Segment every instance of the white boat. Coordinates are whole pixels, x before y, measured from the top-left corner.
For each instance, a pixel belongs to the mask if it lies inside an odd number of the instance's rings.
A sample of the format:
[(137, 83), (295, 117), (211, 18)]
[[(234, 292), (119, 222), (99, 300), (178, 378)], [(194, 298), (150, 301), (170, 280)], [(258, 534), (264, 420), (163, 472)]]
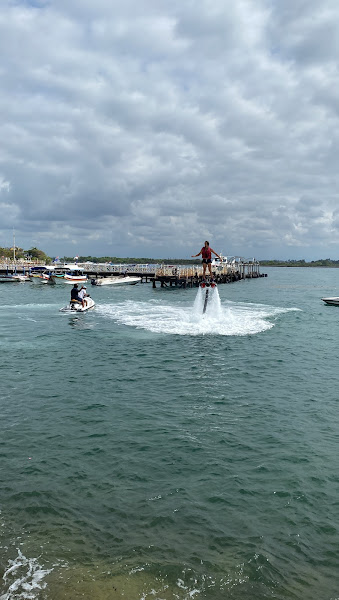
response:
[(17, 282), (18, 280), (13, 278), (13, 276), (9, 274), (10, 275), (1, 275), (0, 278), (0, 282), (3, 283), (13, 282)]
[(0, 283), (10, 283), (8, 282), (14, 283), (30, 281), (30, 277), (26, 275), (13, 274), (9, 274), (7, 275), (1, 275), (0, 278)]
[(73, 269), (74, 268), (71, 269), (65, 273), (63, 280), (66, 283), (72, 283), (70, 284), (86, 282), (87, 280), (87, 275), (84, 274), (82, 269), (77, 268)]
[(339, 306), (339, 297), (329, 297), (327, 298), (322, 298), (322, 299), (326, 304), (330, 305)]
[(42, 283), (46, 284), (55, 285), (56, 283), (56, 281), (54, 275), (45, 273), (43, 273), (39, 278), (39, 282)]
[(15, 274), (11, 276), (11, 277), (17, 281), (22, 282), (27, 282), (31, 281), (31, 280), (30, 276), (23, 274)]
[(61, 313), (62, 312), (69, 312), (73, 313), (78, 312), (85, 312), (91, 309), (95, 306), (95, 303), (93, 299), (89, 296), (85, 297), (86, 302), (85, 306), (82, 306), (82, 304), (75, 302), (71, 302), (63, 308), (59, 309)]
[(59, 268), (54, 266), (50, 266), (44, 271), (40, 275), (42, 280), (46, 280), (48, 281), (52, 279), (53, 279), (55, 283), (58, 281), (63, 281), (65, 274), (65, 269)]
[(51, 284), (55, 283), (54, 278), (52, 274), (47, 272), (44, 272), (39, 276), (41, 283), (53, 283)]
[(223, 256), (220, 252), (221, 261), (219, 258), (215, 257), (213, 259), (211, 264), (213, 269), (214, 268), (215, 268), (219, 270), (223, 269), (223, 267), (227, 267), (229, 263), (228, 262), (228, 258)]
[(112, 276), (114, 277), (106, 276), (108, 277), (103, 277), (91, 279), (91, 284), (96, 286), (109, 285), (134, 285), (141, 282), (141, 277), (125, 276)]
[(64, 281), (64, 277), (65, 273), (61, 270), (56, 270), (55, 268), (51, 268), (46, 270), (40, 274), (37, 278), (40, 283), (47, 283), (54, 284), (60, 282), (62, 283)]

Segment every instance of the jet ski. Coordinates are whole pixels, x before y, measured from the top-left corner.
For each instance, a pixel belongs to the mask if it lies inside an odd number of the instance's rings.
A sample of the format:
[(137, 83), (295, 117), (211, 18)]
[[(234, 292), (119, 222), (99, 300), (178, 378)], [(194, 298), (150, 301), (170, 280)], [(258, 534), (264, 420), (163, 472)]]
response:
[(78, 312), (85, 312), (91, 309), (95, 306), (95, 302), (94, 301), (90, 296), (86, 296), (85, 299), (85, 304), (83, 307), (81, 303), (72, 301), (67, 305), (59, 310), (61, 311), (59, 312), (69, 312), (73, 313)]

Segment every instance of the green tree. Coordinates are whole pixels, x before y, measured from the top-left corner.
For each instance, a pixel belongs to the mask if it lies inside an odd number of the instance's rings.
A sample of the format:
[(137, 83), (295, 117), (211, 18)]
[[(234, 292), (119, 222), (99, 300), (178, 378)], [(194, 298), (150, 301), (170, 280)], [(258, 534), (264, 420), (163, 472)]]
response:
[(37, 259), (42, 262), (48, 263), (51, 262), (51, 258), (48, 256), (41, 250), (35, 247), (31, 247), (27, 252), (32, 258)]

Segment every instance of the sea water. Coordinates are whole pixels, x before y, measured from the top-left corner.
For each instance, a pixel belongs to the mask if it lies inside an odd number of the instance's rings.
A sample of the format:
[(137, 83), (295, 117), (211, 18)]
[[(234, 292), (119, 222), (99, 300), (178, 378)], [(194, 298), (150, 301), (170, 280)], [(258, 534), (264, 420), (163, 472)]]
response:
[(97, 305), (92, 312), (80, 314), (59, 313), (71, 293), (68, 285), (0, 284), (0, 340), (1, 362), (0, 397), (0, 599), (170, 600), (207, 599), (260, 600), (264, 599), (333, 600), (339, 597), (339, 476), (338, 472), (339, 418), (338, 365), (339, 307), (327, 307), (320, 298), (339, 294), (339, 269), (266, 268), (268, 277), (219, 286), (211, 295), (206, 314), (202, 315), (203, 289), (152, 289), (150, 284), (121, 287), (94, 287), (89, 290)]

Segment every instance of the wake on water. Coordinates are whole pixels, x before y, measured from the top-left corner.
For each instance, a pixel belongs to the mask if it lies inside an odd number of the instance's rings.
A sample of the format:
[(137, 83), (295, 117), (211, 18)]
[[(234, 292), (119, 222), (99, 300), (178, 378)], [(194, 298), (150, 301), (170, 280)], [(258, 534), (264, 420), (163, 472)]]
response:
[(18, 548), (18, 556), (14, 559), (9, 561), (7, 568), (3, 575), (3, 580), (6, 591), (0, 595), (0, 600), (27, 600), (37, 598), (37, 594), (46, 588), (47, 584), (44, 580), (46, 576), (50, 573), (52, 569), (45, 569), (40, 566), (37, 558), (26, 558)]
[(120, 304), (96, 305), (96, 312), (113, 319), (120, 324), (147, 330), (154, 333), (161, 333), (179, 335), (207, 335), (240, 336), (259, 333), (271, 328), (275, 325), (269, 319), (281, 314), (295, 309), (286, 309), (256, 304), (234, 303), (228, 302), (222, 306), (217, 287), (209, 290), (209, 297), (205, 315), (203, 311), (206, 289), (199, 288), (193, 306), (164, 305), (158, 301), (147, 302), (127, 301)]

